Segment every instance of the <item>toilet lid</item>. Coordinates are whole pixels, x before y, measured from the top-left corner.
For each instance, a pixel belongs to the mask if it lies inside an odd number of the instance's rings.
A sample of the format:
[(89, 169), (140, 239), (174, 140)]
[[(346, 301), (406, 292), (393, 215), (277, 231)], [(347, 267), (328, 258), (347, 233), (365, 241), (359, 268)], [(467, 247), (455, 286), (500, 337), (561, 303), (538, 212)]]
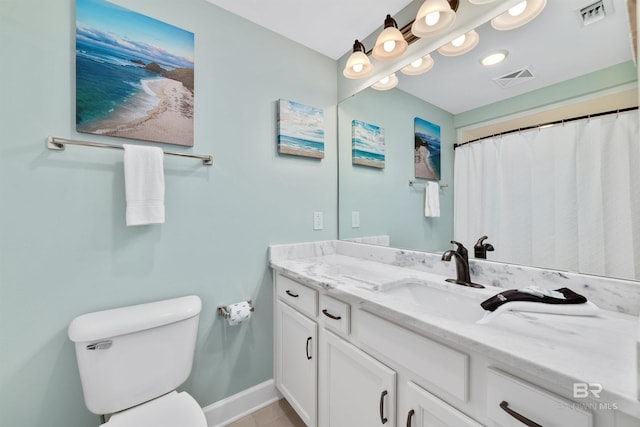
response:
[(185, 392), (178, 393), (174, 391), (165, 395), (143, 404), (115, 414), (110, 418), (108, 422), (101, 425), (104, 427), (207, 427), (206, 419), (202, 410), (194, 398)]

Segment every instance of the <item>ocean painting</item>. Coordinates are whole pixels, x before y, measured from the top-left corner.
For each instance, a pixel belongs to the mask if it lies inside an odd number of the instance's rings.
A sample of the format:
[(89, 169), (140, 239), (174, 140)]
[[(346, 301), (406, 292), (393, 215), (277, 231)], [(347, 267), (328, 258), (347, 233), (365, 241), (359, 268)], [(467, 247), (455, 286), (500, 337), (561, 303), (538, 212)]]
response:
[(281, 99), (278, 103), (278, 147), (280, 153), (324, 159), (324, 110), (295, 102)]
[(439, 181), (441, 176), (441, 160), (440, 156), (441, 150), (441, 135), (440, 126), (416, 117), (414, 122), (415, 160), (415, 177)]
[(80, 132), (189, 146), (194, 146), (194, 34), (103, 0), (76, 0), (76, 130)]
[(379, 168), (385, 168), (385, 148), (384, 129), (380, 127), (357, 120), (352, 120), (352, 163), (355, 164)]

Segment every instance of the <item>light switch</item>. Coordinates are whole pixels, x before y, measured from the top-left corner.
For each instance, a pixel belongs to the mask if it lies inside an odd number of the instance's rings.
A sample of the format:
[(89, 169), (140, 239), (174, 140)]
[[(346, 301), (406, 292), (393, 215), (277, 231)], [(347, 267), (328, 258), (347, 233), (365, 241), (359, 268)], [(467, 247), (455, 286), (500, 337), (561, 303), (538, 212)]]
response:
[(321, 212), (314, 212), (313, 220), (313, 224), (314, 230), (322, 230), (323, 228), (323, 213)]
[(352, 228), (359, 228), (360, 226), (360, 216), (359, 211), (352, 211)]

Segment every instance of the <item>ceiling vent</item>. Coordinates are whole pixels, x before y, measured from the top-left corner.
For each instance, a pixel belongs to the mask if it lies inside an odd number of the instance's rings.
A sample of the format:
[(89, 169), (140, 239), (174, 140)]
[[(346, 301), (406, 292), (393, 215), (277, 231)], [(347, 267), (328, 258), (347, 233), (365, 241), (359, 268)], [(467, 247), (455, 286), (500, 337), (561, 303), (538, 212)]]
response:
[(534, 77), (533, 73), (527, 68), (523, 68), (519, 70), (514, 71), (502, 76), (494, 78), (493, 81), (497, 84), (503, 88), (507, 88), (532, 80)]
[(580, 10), (582, 21), (584, 26), (589, 25), (604, 19), (605, 15), (606, 15), (604, 5), (602, 0), (596, 2), (585, 7)]

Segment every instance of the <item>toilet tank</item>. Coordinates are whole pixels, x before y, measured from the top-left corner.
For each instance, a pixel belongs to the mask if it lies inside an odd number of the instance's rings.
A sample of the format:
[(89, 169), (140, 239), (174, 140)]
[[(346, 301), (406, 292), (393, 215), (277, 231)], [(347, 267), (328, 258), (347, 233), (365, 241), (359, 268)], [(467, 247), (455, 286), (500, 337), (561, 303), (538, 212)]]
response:
[(198, 296), (187, 296), (178, 298), (85, 314), (73, 319), (68, 329), (68, 336), (74, 342), (85, 402), (88, 409), (95, 414), (110, 414), (150, 400), (176, 389), (186, 380), (191, 371), (202, 302)]

